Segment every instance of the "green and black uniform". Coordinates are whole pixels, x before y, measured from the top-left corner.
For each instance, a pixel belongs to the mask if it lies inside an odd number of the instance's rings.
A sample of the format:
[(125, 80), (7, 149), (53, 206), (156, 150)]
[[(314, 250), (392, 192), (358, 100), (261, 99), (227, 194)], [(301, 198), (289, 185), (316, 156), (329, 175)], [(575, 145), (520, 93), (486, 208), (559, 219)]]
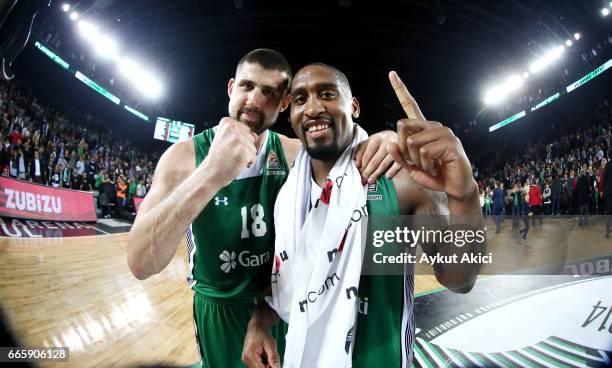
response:
[[(194, 292), (194, 314), (197, 339), (203, 366), (207, 368), (230, 367), (242, 367), (241, 355), (248, 322), (262, 296), (263, 289), (269, 285), (274, 247), (273, 208), (278, 192), (286, 180), (289, 171), (278, 134), (268, 130), (267, 138), (256, 158), (255, 163), (230, 184), (217, 192), (187, 230), (187, 241), (190, 271), (189, 282)], [(192, 138), (195, 147), (197, 167), (207, 155), (217, 128), (208, 129)], [(285, 326), (277, 323), (272, 332), (277, 341), (280, 357), (284, 352)]]
[[(406, 264), (405, 275), (362, 275), (359, 288), (359, 307), (355, 346), (353, 354), (352, 364), (353, 368), (379, 367), (386, 368), (402, 368), (411, 366), (413, 353), (412, 348), (414, 337), (413, 295), (414, 281), (414, 265)], [(368, 186), (367, 199), (367, 205), (370, 225), (374, 222), (373, 216), (400, 216), (400, 210), (398, 198), (392, 181), (383, 176), (374, 184)], [(372, 226), (369, 225), (367, 245), (372, 244)]]

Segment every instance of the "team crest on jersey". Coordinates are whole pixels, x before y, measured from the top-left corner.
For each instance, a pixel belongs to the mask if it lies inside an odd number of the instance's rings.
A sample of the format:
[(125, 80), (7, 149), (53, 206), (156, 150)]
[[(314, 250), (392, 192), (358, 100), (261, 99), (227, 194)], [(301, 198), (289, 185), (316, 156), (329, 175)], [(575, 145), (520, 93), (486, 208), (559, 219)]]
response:
[(277, 154), (272, 150), (271, 150), (268, 155), (266, 163), (267, 175), (286, 175), (285, 170), (283, 170), (279, 161)]
[(369, 184), (368, 183), (368, 187), (367, 192), (376, 192), (377, 190), (378, 183), (376, 181), (375, 183)]

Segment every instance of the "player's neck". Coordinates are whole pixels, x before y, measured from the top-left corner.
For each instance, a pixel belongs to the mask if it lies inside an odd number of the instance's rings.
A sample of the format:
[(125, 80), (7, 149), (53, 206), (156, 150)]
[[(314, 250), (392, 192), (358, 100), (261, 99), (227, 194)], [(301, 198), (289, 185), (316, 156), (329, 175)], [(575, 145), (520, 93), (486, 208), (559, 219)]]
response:
[(318, 160), (311, 157), (311, 168), (312, 166), (313, 177), (317, 184), (323, 187), (329, 174), (335, 163), (335, 161), (323, 160)]

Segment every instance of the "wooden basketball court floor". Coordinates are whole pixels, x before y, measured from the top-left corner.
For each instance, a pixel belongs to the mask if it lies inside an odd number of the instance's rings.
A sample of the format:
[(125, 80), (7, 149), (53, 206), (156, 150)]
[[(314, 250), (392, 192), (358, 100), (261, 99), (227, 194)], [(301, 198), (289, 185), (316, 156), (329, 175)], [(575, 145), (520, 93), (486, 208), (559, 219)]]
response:
[[(68, 346), (70, 350), (70, 363), (41, 364), (41, 366), (107, 367), (164, 364), (174, 366), (188, 366), (198, 362), (192, 317), (192, 291), (187, 287), (186, 277), (188, 270), (185, 241), (181, 242), (177, 253), (171, 263), (163, 272), (144, 281), (136, 280), (129, 271), (126, 260), (127, 233), (81, 237), (26, 239), (0, 238), (0, 303), (15, 335), (22, 345), (30, 347), (47, 347)], [(568, 237), (586, 249), (612, 253), (612, 241), (603, 238), (603, 224), (597, 224), (588, 231), (573, 227)], [(416, 275), (415, 293), (426, 293), (441, 287), (432, 275)], [(491, 233), (493, 226), (489, 227), (489, 243), (494, 249), (497, 238), (508, 244), (516, 240), (516, 229), (510, 229), (509, 221), (505, 221), (505, 228), (500, 235)], [(545, 243), (553, 231), (547, 221), (543, 227), (534, 229), (526, 241), (532, 244)]]

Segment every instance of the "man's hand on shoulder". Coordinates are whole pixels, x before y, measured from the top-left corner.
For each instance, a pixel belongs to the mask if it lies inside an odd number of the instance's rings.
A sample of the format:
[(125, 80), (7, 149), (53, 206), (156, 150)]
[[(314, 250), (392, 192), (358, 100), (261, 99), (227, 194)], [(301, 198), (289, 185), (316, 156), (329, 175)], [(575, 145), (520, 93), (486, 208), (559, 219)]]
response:
[(372, 184), (381, 176), (386, 173), (387, 178), (391, 179), (399, 172), (402, 166), (394, 161), (392, 157), (388, 152), (387, 148), (387, 144), (397, 141), (397, 133), (387, 130), (371, 135), (368, 140), (364, 141), (359, 145), (355, 154), (355, 163), (362, 177), (362, 182)]

